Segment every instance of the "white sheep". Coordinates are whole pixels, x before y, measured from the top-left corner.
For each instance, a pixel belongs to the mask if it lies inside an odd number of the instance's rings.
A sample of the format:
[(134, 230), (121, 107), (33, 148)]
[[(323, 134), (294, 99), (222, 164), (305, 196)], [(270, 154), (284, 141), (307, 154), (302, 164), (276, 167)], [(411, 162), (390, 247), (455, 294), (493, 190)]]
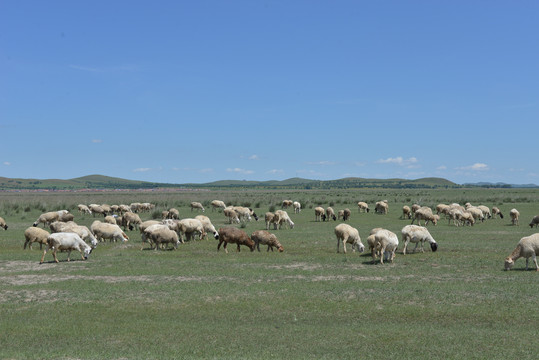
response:
[[(197, 219), (202, 223), (204, 230), (206, 234), (209, 233), (213, 234), (213, 235), (215, 239), (219, 239), (219, 235), (217, 230), (215, 228), (211, 221), (207, 216), (203, 215), (198, 215), (194, 218)], [(203, 239), (204, 239), (208, 238), (205, 235)]]
[(287, 208), (293, 205), (293, 201), (291, 200), (283, 200), (282, 203), (282, 208)]
[(277, 224), (273, 222), (274, 217), (275, 219), (275, 214), (272, 212), (266, 212), (265, 214), (265, 218), (266, 230), (269, 230), (270, 225), (272, 224), (274, 225), (274, 229), (276, 229)]
[(467, 209), (468, 212), (471, 213), (476, 223), (477, 222), (480, 220), (482, 223), (484, 220), (484, 214), (482, 210), (477, 207), (473, 206), (469, 206)]
[(52, 253), (55, 261), (57, 264), (59, 262), (56, 254), (58, 250), (64, 251), (68, 251), (68, 256), (67, 261), (70, 261), (70, 254), (72, 250), (76, 250), (80, 252), (83, 260), (86, 260), (92, 251), (92, 248), (83, 241), (77, 234), (73, 233), (67, 233), (61, 232), (59, 233), (50, 234), (47, 239), (47, 247), (44, 251), (40, 263), (43, 263), (45, 255), (49, 249), (53, 249)]
[(240, 206), (233, 206), (232, 209), (236, 212), (238, 216), (241, 221), (251, 221), (252, 219), (251, 215), (252, 216), (254, 217), (257, 222), (258, 218), (252, 209), (246, 207)]
[(449, 210), (450, 206), (446, 204), (441, 204), (443, 203), (436, 205), (436, 211), (438, 215), (441, 214), (447, 214)]
[(120, 215), (124, 215), (122, 214), (128, 212), (133, 212), (130, 206), (125, 204), (120, 204), (118, 207), (118, 212)]
[(511, 220), (513, 225), (519, 225), (519, 218), (520, 214), (519, 211), (513, 208), (513, 209), (510, 210), (510, 214)]
[(175, 250), (179, 246), (180, 240), (177, 232), (170, 229), (167, 225), (161, 224), (155, 224), (147, 227), (144, 229), (145, 238), (151, 240), (150, 245), (151, 246), (152, 241), (155, 245), (155, 250), (158, 250), (162, 244), (173, 244)]
[(492, 218), (492, 214), (491, 213), (490, 208), (484, 205), (480, 205), (476, 207), (481, 210), (483, 212), (483, 216), (487, 218), (488, 219)]
[(212, 211), (214, 211), (216, 209), (223, 209), (223, 211), (226, 207), (226, 205), (223, 201), (219, 200), (213, 200), (211, 203), (212, 207)]
[(179, 212), (176, 208), (171, 208), (168, 210), (167, 217), (165, 218), (172, 219), (180, 219)]
[(322, 207), (315, 207), (315, 221), (325, 221), (325, 209)]
[(335, 222), (337, 219), (337, 218), (335, 214), (334, 209), (331, 207), (327, 207), (326, 210), (326, 217), (328, 221), (331, 219), (333, 219)]
[(67, 223), (57, 221), (50, 224), (50, 228), (52, 233), (66, 232), (71, 232), (75, 233), (85, 241), (91, 243), (92, 247), (96, 248), (97, 244), (97, 240), (91, 231), (85, 226), (76, 224), (75, 222), (65, 222)]
[(402, 218), (405, 219), (407, 218), (410, 219), (412, 218), (412, 212), (409, 206), (405, 205), (404, 205), (402, 209)]
[(205, 210), (203, 206), (200, 202), (194, 202), (194, 201), (190, 203), (191, 211), (195, 210), (194, 209), (198, 210), (202, 210), (202, 212), (205, 212)]
[(412, 219), (412, 224), (417, 220), (418, 225), (421, 225), (421, 220), (425, 220), (425, 226), (430, 222), (432, 222), (436, 226), (439, 219), (439, 215), (434, 215), (429, 207), (422, 207), (414, 212), (414, 219)]
[(230, 207), (228, 207), (223, 210), (223, 214), (228, 218), (230, 224), (235, 223), (240, 223), (240, 220), (238, 215), (236, 211)]
[(388, 214), (389, 206), (387, 201), (385, 200), (377, 202), (376, 201), (375, 208), (375, 213), (384, 214)]
[(344, 253), (346, 253), (346, 243), (352, 244), (352, 251), (355, 252), (356, 247), (359, 253), (363, 252), (365, 248), (361, 241), (358, 230), (347, 224), (342, 223), (336, 226), (334, 231), (337, 238), (337, 253), (339, 253), (340, 242), (342, 242)]
[(293, 229), (295, 224), (294, 223), (290, 218), (287, 212), (283, 210), (276, 210), (274, 216), (273, 222), (276, 223), (278, 229), (279, 229), (283, 226), (282, 225), (286, 223), (290, 229)]
[(405, 256), (407, 248), (407, 245), (411, 242), (416, 244), (414, 251), (415, 252), (419, 243), (421, 246), (421, 252), (424, 252), (424, 248), (423, 245), (426, 240), (429, 243), (433, 252), (437, 250), (438, 246), (436, 242), (431, 235), (428, 230), (424, 227), (416, 225), (408, 225), (403, 227), (401, 231), (402, 236), (402, 240), (404, 244), (403, 253)]
[(0, 227), (4, 228), (4, 230), (7, 230), (8, 226), (5, 221), (1, 216), (0, 218)]
[(95, 204), (91, 204), (87, 206), (91, 209), (90, 210), (95, 218), (95, 214), (98, 214), (103, 215), (104, 218), (107, 214), (105, 210), (101, 205)]
[(78, 210), (80, 214), (91, 214), (91, 211), (88, 206), (83, 204), (79, 204), (78, 206)]
[(41, 214), (38, 218), (33, 224), (34, 227), (41, 223), (43, 224), (43, 228), (45, 225), (49, 225), (53, 222), (58, 220), (60, 216), (60, 214), (56, 211), (51, 211), (53, 212), (48, 212)]
[(104, 218), (103, 222), (116, 225), (120, 225), (117, 222), (117, 218), (116, 216), (108, 215)]
[(510, 270), (514, 266), (514, 262), (518, 259), (522, 257), (526, 258), (526, 270), (528, 270), (528, 262), (530, 257), (531, 257), (536, 267), (536, 271), (539, 271), (539, 267), (536, 256), (539, 255), (539, 233), (535, 234), (521, 238), (513, 252), (505, 260), (505, 270)]
[(42, 245), (47, 245), (47, 239), (50, 234), (49, 232), (43, 229), (37, 227), (29, 227), (24, 231), (25, 241), (23, 248), (26, 249), (26, 246), (29, 245), (29, 249), (32, 250), (32, 243), (36, 242), (40, 244), (40, 249), (42, 249)]
[(501, 211), (498, 207), (493, 207), (492, 210), (492, 217), (495, 218), (498, 214), (502, 220), (504, 216), (503, 215)]
[(539, 215), (537, 215), (533, 217), (529, 225), (532, 229), (534, 225), (537, 228), (539, 224)]
[(141, 250), (143, 250), (144, 243), (148, 241), (150, 244), (151, 245), (150, 239), (146, 237), (145, 230), (147, 228), (152, 225), (161, 224), (163, 224), (159, 221), (155, 220), (149, 220), (142, 222), (139, 226), (139, 231), (141, 235), (141, 239), (142, 245)]
[(396, 234), (386, 229), (382, 229), (377, 231), (374, 235), (374, 249), (372, 253), (373, 261), (374, 262), (376, 258), (375, 252), (379, 250), (380, 256), (380, 263), (383, 264), (385, 258), (391, 262), (393, 262), (397, 248), (399, 243), (398, 238)]
[(267, 231), (263, 230), (259, 230), (251, 233), (251, 240), (254, 241), (255, 247), (260, 251), (259, 244), (267, 245), (267, 251), (273, 251), (273, 247), (277, 248), (279, 252), (283, 252), (284, 250), (283, 246), (281, 245), (276, 236), (276, 235), (272, 234)]
[(294, 201), (293, 204), (294, 209), (294, 213), (298, 214), (299, 212), (300, 214), (301, 208), (301, 203), (297, 201)]
[(122, 215), (122, 223), (124, 230), (129, 227), (129, 230), (133, 230), (133, 228), (138, 228), (138, 227), (142, 222), (138, 214), (131, 212), (127, 212)]
[(360, 202), (362, 201), (358, 202), (358, 212), (367, 212), (367, 214), (370, 210), (368, 204), (365, 202)]
[(129, 238), (122, 230), (118, 225), (115, 225), (101, 222), (97, 220), (92, 223), (90, 228), (92, 232), (98, 240), (103, 241), (107, 239), (110, 241), (122, 241), (124, 242), (129, 240)]
[(185, 235), (187, 241), (194, 239), (195, 233), (198, 233), (201, 239), (206, 236), (205, 230), (204, 232), (204, 227), (200, 220), (191, 218), (187, 218), (180, 220), (176, 221), (177, 223), (177, 231), (180, 236), (180, 240), (183, 244), (183, 235)]

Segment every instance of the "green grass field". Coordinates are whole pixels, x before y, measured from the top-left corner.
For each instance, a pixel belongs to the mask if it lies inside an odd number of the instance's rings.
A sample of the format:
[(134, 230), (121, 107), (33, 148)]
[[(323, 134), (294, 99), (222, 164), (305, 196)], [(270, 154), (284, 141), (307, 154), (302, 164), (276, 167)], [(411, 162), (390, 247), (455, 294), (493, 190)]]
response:
[[(539, 191), (532, 189), (389, 190), (304, 191), (212, 191), (157, 193), (68, 193), (62, 194), (0, 193), (0, 214), (9, 225), (8, 231), (0, 230), (0, 358), (17, 359), (322, 359), (536, 359), (539, 334), (539, 273), (524, 270), (525, 260), (519, 259), (512, 271), (503, 271), (503, 259), (511, 253), (520, 238), (539, 231), (528, 226), (530, 219), (539, 213)], [(177, 207), (183, 217), (195, 217), (188, 205), (191, 200), (201, 201), (216, 228), (227, 225), (221, 212), (211, 212), (208, 202), (218, 198), (230, 204), (251, 206), (262, 217), (261, 221), (248, 223), (244, 229), (248, 233), (264, 228), (263, 215), (270, 207), (279, 208), (283, 199), (299, 200), (304, 206), (300, 214), (288, 211), (296, 225), (294, 229), (273, 230), (285, 248), (285, 252), (250, 252), (245, 246), (239, 254), (229, 245), (229, 253), (217, 252), (217, 240), (195, 241), (181, 245), (177, 251), (142, 250), (138, 231), (128, 231), (129, 243), (101, 243), (86, 262), (75, 252), (69, 264), (65, 253), (59, 254), (60, 264), (52, 263), (52, 254), (47, 254), (43, 265), (38, 264), (42, 254), (37, 244), (32, 251), (23, 249), (24, 231), (42, 212), (67, 208), (74, 214), (77, 223), (89, 226), (95, 218), (76, 213), (76, 204), (102, 203), (115, 204), (148, 201), (157, 205), (155, 212), (140, 214), (146, 221), (169, 207)], [(358, 228), (364, 245), (370, 229), (382, 226), (400, 235), (400, 229), (411, 221), (400, 219), (402, 206), (417, 203), (434, 207), (437, 203), (468, 202), (477, 205), (498, 206), (507, 217), (456, 229), (445, 220), (428, 229), (439, 244), (439, 251), (402, 255), (402, 243), (393, 264), (372, 264), (369, 253), (336, 253), (336, 239), (332, 229), (340, 222), (314, 222), (314, 206), (331, 206), (336, 210), (347, 208), (352, 209), (351, 225)], [(389, 200), (389, 215), (358, 214), (356, 201), (367, 201), (373, 209), (375, 200)], [(520, 226), (510, 225), (509, 211), (516, 207), (521, 213)]]

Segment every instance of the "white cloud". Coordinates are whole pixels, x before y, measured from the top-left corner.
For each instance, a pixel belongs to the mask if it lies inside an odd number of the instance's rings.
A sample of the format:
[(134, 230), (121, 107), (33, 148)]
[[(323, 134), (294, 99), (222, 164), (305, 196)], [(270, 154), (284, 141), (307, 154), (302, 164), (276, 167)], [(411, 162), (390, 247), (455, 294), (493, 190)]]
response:
[(226, 171), (229, 172), (233, 172), (241, 174), (252, 174), (255, 172), (251, 170), (249, 170), (238, 168), (227, 168)]
[(418, 159), (414, 157), (411, 157), (407, 159), (403, 159), (405, 158), (399, 156), (399, 157), (383, 159), (378, 160), (377, 163), (384, 164), (395, 164), (401, 166), (405, 166), (409, 168), (415, 168), (419, 166), (414, 164), (418, 163)]
[(475, 163), (475, 164), (468, 166), (458, 168), (456, 169), (463, 170), (480, 171), (484, 171), (489, 170), (489, 166), (487, 164), (481, 163)]
[(443, 165), (436, 168), (438, 170), (446, 170), (447, 168), (447, 167)]
[(94, 67), (75, 65), (69, 65), (70, 68), (77, 70), (85, 71), (90, 72), (103, 72), (103, 70)]
[(247, 158), (250, 160), (259, 160), (259, 159), (258, 155), (255, 154), (250, 156)]
[(327, 161), (321, 161), (317, 162), (309, 162), (306, 164), (311, 165), (315, 165), (328, 166), (337, 164), (335, 162)]
[(147, 172), (151, 170), (151, 168), (137, 168), (132, 171), (134, 172)]
[(94, 139), (93, 138), (92, 143), (101, 143), (104, 142), (100, 139)]
[(2, 163), (4, 164), (2, 165), (9, 166), (12, 164), (10, 162), (6, 161)]
[(280, 174), (284, 173), (284, 170), (280, 169), (274, 169), (270, 170), (266, 173), (271, 174)]

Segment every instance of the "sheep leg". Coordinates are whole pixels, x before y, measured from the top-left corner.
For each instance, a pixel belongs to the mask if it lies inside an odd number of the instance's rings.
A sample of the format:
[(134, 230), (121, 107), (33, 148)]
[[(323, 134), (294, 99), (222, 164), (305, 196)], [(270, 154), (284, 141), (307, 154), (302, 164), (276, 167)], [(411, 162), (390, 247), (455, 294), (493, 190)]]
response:
[(414, 248), (414, 253), (415, 253), (419, 244), (419, 242), (417, 242)]
[(384, 257), (386, 256), (385, 252), (385, 248), (387, 247), (383, 246), (382, 246), (380, 250), (380, 263), (383, 264), (384, 264)]
[(53, 257), (56, 263), (59, 263), (59, 261), (57, 257), (57, 253), (56, 255), (57, 249), (55, 248), (53, 248), (53, 253), (52, 251)]
[(539, 266), (537, 260), (537, 259), (535, 252), (532, 256), (532, 259), (536, 267), (536, 271), (539, 271)]
[(46, 248), (43, 253), (40, 263), (40, 264), (43, 263), (45, 255), (48, 249), (49, 248)]
[(404, 240), (404, 241), (403, 255), (405, 255), (406, 254), (407, 246), (409, 242), (409, 240), (405, 239), (407, 240)]

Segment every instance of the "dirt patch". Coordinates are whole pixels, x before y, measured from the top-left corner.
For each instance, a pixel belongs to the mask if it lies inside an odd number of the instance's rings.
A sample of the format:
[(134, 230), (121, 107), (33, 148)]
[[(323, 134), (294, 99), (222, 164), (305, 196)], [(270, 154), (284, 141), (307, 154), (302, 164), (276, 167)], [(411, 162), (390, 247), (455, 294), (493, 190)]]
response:
[(0, 303), (26, 303), (39, 301), (41, 303), (50, 303), (58, 301), (65, 296), (54, 290), (6, 290), (0, 292)]

